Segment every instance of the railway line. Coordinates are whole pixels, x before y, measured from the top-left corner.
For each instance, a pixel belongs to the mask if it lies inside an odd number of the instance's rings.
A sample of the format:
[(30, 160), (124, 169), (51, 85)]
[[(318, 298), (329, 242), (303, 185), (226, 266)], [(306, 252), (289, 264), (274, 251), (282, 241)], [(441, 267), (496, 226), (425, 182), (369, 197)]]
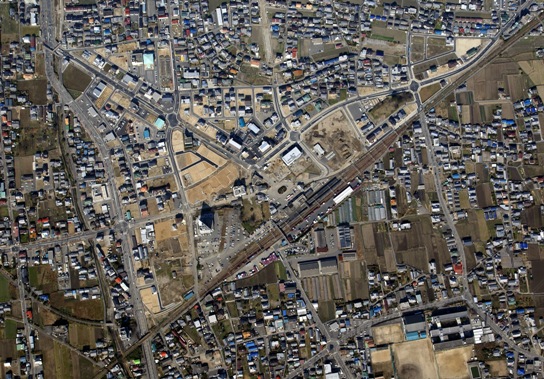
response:
[[(247, 263), (250, 257), (270, 247), (285, 236), (303, 220), (315, 211), (315, 205), (330, 201), (356, 177), (368, 169), (387, 152), (390, 147), (407, 129), (412, 123), (420, 117), (420, 112), (428, 111), (433, 108), (453, 92), (470, 77), (480, 70), (542, 22), (544, 11), (516, 32), (509, 40), (498, 40), (496, 45), (489, 50), (486, 55), (476, 59), (464, 72), (460, 73), (458, 78), (441, 89), (424, 103), (420, 104), (418, 111), (415, 115), (405, 120), (403, 124), (396, 129), (391, 131), (369, 149), (367, 153), (356, 162), (336, 176), (341, 180), (329, 184), (329, 190), (313, 199), (305, 205), (295, 210), (288, 219), (280, 223), (261, 239), (250, 244), (241, 251), (231, 260), (229, 265), (217, 275), (199, 288), (199, 296), (195, 296), (190, 300), (183, 303), (172, 309), (164, 320), (152, 328), (134, 344), (126, 350), (118, 354), (95, 378), (101, 378), (121, 360), (125, 358), (190, 309), (197, 303), (196, 299), (203, 297), (211, 290), (217, 287)], [(305, 228), (304, 233), (312, 226)]]

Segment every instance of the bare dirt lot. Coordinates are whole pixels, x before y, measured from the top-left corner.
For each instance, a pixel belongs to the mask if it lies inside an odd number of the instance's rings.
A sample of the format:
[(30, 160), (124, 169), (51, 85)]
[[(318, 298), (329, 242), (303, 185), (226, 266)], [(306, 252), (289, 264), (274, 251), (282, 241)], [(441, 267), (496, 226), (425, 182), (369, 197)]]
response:
[(427, 37), (427, 58), (430, 58), (444, 53), (452, 50), (454, 48), (451, 46), (447, 46), (446, 44), (446, 40), (447, 39), (438, 37), (434, 38), (429, 37), (428, 39)]
[(161, 310), (158, 293), (157, 292), (153, 293), (152, 289), (153, 288), (150, 287), (143, 289), (140, 290), (140, 294), (143, 302), (145, 306), (149, 311), (153, 313), (157, 313)]
[(397, 377), (400, 379), (433, 379), (438, 378), (433, 351), (430, 339), (422, 339), (420, 340), (405, 342), (393, 345), (394, 354), (397, 371)]
[(184, 141), (183, 132), (179, 130), (175, 130), (172, 134), (172, 146), (173, 150), (175, 153), (184, 151)]
[(436, 352), (436, 359), (440, 376), (441, 379), (466, 379), (470, 378), (469, 371), (467, 363), (472, 356), (472, 345)]
[(455, 52), (458, 57), (462, 57), (462, 56), (466, 55), (467, 51), (474, 47), (477, 47), (483, 44), (481, 39), (469, 38), (457, 38), (455, 41)]
[(400, 323), (396, 323), (392, 324), (380, 325), (372, 328), (372, 334), (376, 345), (389, 344), (403, 342), (404, 340), (404, 334)]
[(109, 98), (112, 93), (113, 93), (113, 89), (111, 87), (107, 86), (102, 93), (99, 98), (95, 101), (95, 106), (98, 108), (96, 109), (101, 109)]
[(211, 175), (215, 172), (215, 167), (209, 163), (205, 161), (201, 161), (180, 172), (183, 183), (185, 187), (190, 186), (199, 182), (205, 179)]
[(235, 180), (239, 177), (239, 167), (233, 163), (228, 163), (228, 164), (197, 185), (186, 190), (188, 201), (194, 204), (216, 196), (216, 195), (229, 189), (230, 189)]
[(110, 101), (120, 105), (122, 107), (126, 109), (130, 106), (130, 101), (129, 97), (125, 95), (121, 92), (119, 91), (115, 91), (115, 93), (111, 96)]
[(204, 145), (200, 145), (196, 152), (198, 154), (205, 159), (209, 161), (219, 167), (223, 166), (227, 161), (228, 160), (214, 152)]
[(372, 367), (375, 374), (380, 375), (380, 374), (386, 379), (391, 379), (393, 376), (393, 369), (391, 359), (391, 352), (389, 348), (384, 349), (372, 351), (371, 356)]
[(495, 360), (493, 361), (489, 361), (485, 362), (490, 366), (490, 373), (492, 377), (506, 377), (508, 376), (508, 372), (507, 365), (505, 360)]
[(180, 154), (176, 156), (176, 161), (179, 169), (182, 170), (189, 166), (194, 164), (200, 161), (202, 159), (201, 158), (192, 152), (186, 152)]
[(182, 232), (182, 228), (174, 228), (173, 225), (175, 225), (175, 221), (171, 220), (165, 220), (167, 221), (162, 221), (154, 223), (156, 241), (159, 243), (167, 239), (174, 238), (180, 236)]
[(318, 142), (325, 151), (325, 157), (335, 154), (327, 162), (328, 166), (335, 171), (349, 164), (349, 159), (357, 156), (361, 151), (362, 145), (353, 127), (350, 123), (343, 111), (337, 111), (304, 133), (303, 139), (309, 148), (313, 148)]

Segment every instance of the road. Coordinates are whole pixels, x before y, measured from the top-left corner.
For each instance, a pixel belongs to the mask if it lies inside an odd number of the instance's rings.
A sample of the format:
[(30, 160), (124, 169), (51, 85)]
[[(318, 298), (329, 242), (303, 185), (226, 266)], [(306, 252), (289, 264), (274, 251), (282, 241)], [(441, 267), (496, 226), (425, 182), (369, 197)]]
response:
[[(247, 259), (260, 251), (265, 250), (283, 238), (284, 234), (289, 234), (306, 218), (315, 212), (318, 204), (325, 203), (329, 201), (346, 186), (353, 179), (370, 167), (406, 129), (415, 120), (420, 118), (419, 114), (408, 119), (394, 131), (387, 134), (356, 162), (345, 170), (338, 176), (343, 179), (326, 194), (312, 203), (295, 210), (289, 218), (278, 225), (285, 232), (283, 233), (273, 230), (268, 235), (244, 248), (223, 270), (208, 283), (200, 287), (198, 292), (201, 296), (216, 287), (246, 263)], [(455, 81), (451, 82), (439, 90), (436, 94), (421, 105), (421, 110), (427, 110), (434, 107), (450, 94), (476, 72), (489, 63), (506, 48), (512, 45), (541, 22), (542, 14), (538, 16), (505, 42), (501, 40), (501, 48), (487, 50), (486, 55), (474, 60), (463, 67), (463, 71)], [(150, 339), (163, 328), (182, 315), (196, 303), (194, 299), (175, 307), (165, 319), (158, 325), (150, 329), (148, 334), (122, 354), (121, 358), (125, 357), (142, 344)], [(305, 233), (309, 230), (310, 225), (299, 228), (297, 236), (290, 236), (294, 239)], [(319, 116), (323, 117), (337, 109), (334, 107), (329, 107)], [(117, 363), (115, 359), (107, 368), (111, 368)], [(97, 378), (104, 374), (103, 371)]]
[[(312, 320), (326, 338), (329, 345), (328, 351), (330, 356), (334, 357), (340, 367), (346, 378), (353, 379), (353, 375), (346, 365), (339, 353), (338, 345), (338, 341), (331, 338), (328, 327), (322, 322), (318, 314), (311, 301), (304, 290), (301, 282), (298, 277), (294, 272), (290, 264), (286, 259), (283, 253), (279, 253), (280, 258), (285, 267), (290, 278), (295, 282), (306, 305), (306, 307), (310, 312)], [(290, 379), (296, 375), (295, 370), (287, 377)]]

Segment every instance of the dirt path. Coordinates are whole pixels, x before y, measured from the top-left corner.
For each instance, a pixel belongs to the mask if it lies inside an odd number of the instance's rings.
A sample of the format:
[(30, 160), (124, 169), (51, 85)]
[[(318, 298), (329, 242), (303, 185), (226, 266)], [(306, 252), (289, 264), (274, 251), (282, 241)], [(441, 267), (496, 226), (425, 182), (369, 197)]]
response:
[(266, 0), (259, 0), (259, 5), (261, 21), (262, 39), (264, 45), (263, 47), (265, 51), (264, 52), (265, 59), (267, 63), (273, 63), (273, 56), (272, 52), (271, 39), (270, 26), (268, 16), (266, 10)]

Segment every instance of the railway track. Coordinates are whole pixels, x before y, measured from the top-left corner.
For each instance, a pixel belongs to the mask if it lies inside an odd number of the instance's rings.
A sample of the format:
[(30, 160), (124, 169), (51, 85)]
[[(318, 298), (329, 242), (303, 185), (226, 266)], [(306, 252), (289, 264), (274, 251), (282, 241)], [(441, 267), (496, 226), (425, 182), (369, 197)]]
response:
[(313, 201), (313, 203), (296, 210), (290, 218), (280, 223), (263, 238), (250, 244), (235, 256), (230, 262), (229, 266), (201, 287), (198, 295), (174, 308), (162, 322), (153, 327), (132, 346), (120, 354), (101, 371), (94, 378), (101, 378), (121, 360), (125, 358), (147, 341), (151, 339), (159, 332), (181, 316), (197, 303), (196, 299), (204, 296), (211, 290), (217, 287), (225, 280), (232, 275), (247, 263), (249, 258), (261, 251), (269, 248), (297, 225), (300, 220), (305, 218), (313, 212), (315, 203), (319, 203), (330, 200), (340, 191), (346, 187), (354, 177), (365, 171), (387, 152), (389, 148), (406, 130), (412, 123), (420, 117), (419, 112), (430, 110), (452, 93), (469, 78), (488, 64), (499, 55), (515, 43), (542, 22), (544, 11), (524, 26), (514, 35), (506, 41), (501, 40), (484, 56), (472, 63), (470, 67), (457, 78), (439, 91), (425, 102), (417, 114), (409, 118), (395, 130), (389, 133), (372, 147), (365, 155), (338, 175), (342, 179), (326, 193)]

